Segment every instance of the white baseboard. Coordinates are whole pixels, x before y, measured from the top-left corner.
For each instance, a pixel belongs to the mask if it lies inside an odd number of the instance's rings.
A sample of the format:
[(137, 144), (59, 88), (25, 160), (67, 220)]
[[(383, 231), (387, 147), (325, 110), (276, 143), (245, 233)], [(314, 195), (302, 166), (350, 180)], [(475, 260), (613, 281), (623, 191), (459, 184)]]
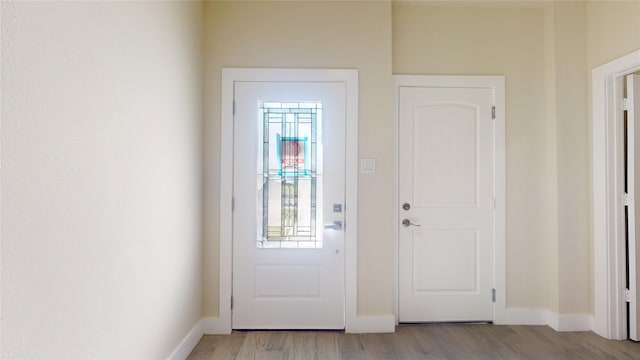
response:
[(350, 333), (391, 333), (395, 332), (395, 316), (391, 315), (381, 315), (377, 316), (357, 316), (348, 323), (345, 329), (345, 332)]
[(186, 359), (191, 352), (199, 342), (203, 335), (203, 320), (199, 320), (194, 326), (175, 349), (167, 359), (174, 360), (182, 360)]
[(548, 325), (549, 313), (547, 310), (526, 308), (507, 308), (501, 315), (500, 319), (496, 319), (493, 323), (501, 325)]
[(555, 330), (560, 332), (571, 331), (587, 331), (592, 330), (593, 316), (589, 314), (558, 314), (550, 312), (549, 315), (549, 326)]
[[(507, 308), (494, 323), (501, 325), (547, 325), (559, 332), (568, 331), (587, 331), (592, 329), (593, 315), (589, 314), (558, 314), (542, 309), (516, 308)], [(185, 359), (195, 347), (204, 334), (231, 334), (230, 322), (218, 317), (207, 317), (199, 320), (167, 359), (180, 360)], [(377, 316), (358, 316), (347, 324), (345, 332), (350, 333), (395, 333), (396, 318), (392, 315), (379, 315)]]
[(496, 324), (513, 325), (547, 325), (555, 330), (560, 332), (569, 331), (588, 331), (592, 329), (593, 316), (590, 314), (559, 314), (543, 309), (515, 308), (507, 308), (502, 315), (500, 319), (495, 321)]
[(185, 360), (187, 357), (195, 347), (204, 334), (230, 334), (231, 332), (230, 324), (218, 317), (205, 317), (198, 321), (167, 359), (174, 360)]
[(220, 317), (206, 317), (201, 320), (203, 325), (203, 330), (204, 334), (220, 335), (221, 334), (230, 334), (232, 329), (231, 330), (231, 325), (229, 321)]

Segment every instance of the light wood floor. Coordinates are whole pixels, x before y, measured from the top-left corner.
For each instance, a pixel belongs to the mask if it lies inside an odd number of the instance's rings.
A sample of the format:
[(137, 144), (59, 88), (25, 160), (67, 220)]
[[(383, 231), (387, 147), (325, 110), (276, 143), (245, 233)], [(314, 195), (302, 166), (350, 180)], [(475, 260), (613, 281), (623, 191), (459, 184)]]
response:
[(343, 359), (355, 360), (360, 359), (532, 359), (550, 360), (555, 359), (640, 359), (640, 343), (629, 341), (611, 341), (589, 332), (558, 333), (546, 326), (497, 326), (485, 324), (435, 324), (431, 325), (403, 325), (396, 328), (396, 334), (349, 334), (331, 331), (263, 331), (235, 332), (230, 335), (205, 335), (190, 355), (188, 359), (320, 359), (324, 360)]

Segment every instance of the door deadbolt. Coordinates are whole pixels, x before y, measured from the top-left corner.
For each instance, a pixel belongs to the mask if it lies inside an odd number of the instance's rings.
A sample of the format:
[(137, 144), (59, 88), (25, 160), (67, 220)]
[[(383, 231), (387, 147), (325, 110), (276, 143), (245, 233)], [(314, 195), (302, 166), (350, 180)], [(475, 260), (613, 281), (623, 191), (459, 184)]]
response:
[(411, 207), (409, 203), (404, 203), (402, 206), (402, 208), (406, 211), (410, 209)]

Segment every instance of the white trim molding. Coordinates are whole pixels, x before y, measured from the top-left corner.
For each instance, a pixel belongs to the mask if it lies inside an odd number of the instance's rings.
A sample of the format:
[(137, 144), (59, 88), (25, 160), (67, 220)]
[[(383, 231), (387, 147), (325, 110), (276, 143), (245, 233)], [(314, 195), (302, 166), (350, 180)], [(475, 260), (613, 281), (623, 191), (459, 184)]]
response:
[(590, 314), (557, 314), (549, 311), (548, 318), (548, 325), (554, 330), (559, 332), (582, 331), (586, 331), (591, 330), (593, 321), (593, 316)]
[(592, 151), (593, 171), (592, 176), (593, 212), (594, 314), (592, 330), (603, 337), (611, 339), (626, 339), (626, 308), (623, 295), (625, 287), (625, 253), (624, 238), (625, 230), (623, 202), (624, 185), (623, 152), (623, 124), (622, 119), (623, 77), (640, 70), (640, 50), (593, 69), (592, 74), (592, 104), (593, 108), (592, 121)]
[(182, 360), (186, 359), (196, 346), (201, 339), (203, 335), (203, 323), (204, 319), (200, 319), (194, 326), (175, 349), (167, 359), (172, 360)]
[(225, 335), (230, 333), (226, 324), (222, 318), (218, 317), (206, 317), (199, 320), (184, 338), (167, 359), (172, 360), (185, 360), (197, 345), (204, 335)]
[(505, 243), (506, 229), (506, 156), (505, 149), (506, 123), (505, 76), (434, 76), (409, 75), (393, 75), (394, 114), (394, 151), (393, 202), (394, 206), (393, 219), (393, 243), (394, 255), (393, 259), (394, 285), (393, 304), (397, 322), (399, 311), (398, 290), (399, 272), (398, 245), (399, 217), (400, 206), (398, 193), (399, 189), (399, 136), (399, 92), (401, 87), (426, 86), (430, 87), (489, 88), (493, 90), (495, 111), (494, 128), (494, 160), (493, 187), (495, 199), (493, 257), (493, 286), (496, 290), (493, 319), (495, 323), (505, 323), (508, 318), (506, 307), (506, 247)]
[(572, 331), (587, 331), (592, 329), (593, 317), (591, 314), (559, 314), (545, 309), (525, 308), (507, 308), (503, 314), (503, 317), (500, 322), (496, 322), (496, 324), (507, 325), (546, 325), (559, 332)]
[(345, 330), (350, 331), (359, 319), (357, 315), (357, 204), (358, 164), (358, 70), (352, 69), (278, 69), (222, 68), (221, 125), (220, 231), (219, 310), (219, 318), (211, 322), (212, 326), (216, 333), (230, 333), (232, 328), (231, 309), (232, 279), (232, 216), (231, 209), (233, 182), (233, 111), (234, 83), (241, 81), (300, 82), (345, 82), (347, 95), (346, 112), (346, 151), (345, 188), (346, 194), (345, 225)]
[(359, 315), (348, 324), (344, 332), (351, 333), (395, 333), (395, 316), (391, 315), (383, 315), (367, 316)]
[[(518, 308), (508, 308), (502, 314), (502, 325), (548, 325), (556, 331), (587, 331), (592, 328), (593, 316), (589, 314), (565, 314), (561, 315), (542, 309)], [(228, 335), (227, 326), (219, 317), (206, 317), (199, 320), (167, 359), (174, 360), (186, 359), (204, 335)], [(392, 315), (371, 315), (369, 316), (357, 316), (347, 323), (346, 333), (395, 333), (396, 317)]]

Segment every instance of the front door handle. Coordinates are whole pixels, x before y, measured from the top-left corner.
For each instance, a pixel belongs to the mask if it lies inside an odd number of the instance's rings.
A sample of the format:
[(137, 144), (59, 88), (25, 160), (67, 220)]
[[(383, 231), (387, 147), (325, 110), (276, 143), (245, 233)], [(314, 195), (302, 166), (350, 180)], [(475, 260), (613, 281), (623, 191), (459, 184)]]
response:
[(421, 225), (413, 223), (408, 219), (404, 219), (403, 221), (402, 219), (402, 224), (404, 227), (415, 226), (421, 226)]
[(324, 228), (327, 229), (338, 230), (342, 230), (343, 225), (342, 222), (343, 221), (333, 221), (333, 223), (327, 224), (324, 225)]

